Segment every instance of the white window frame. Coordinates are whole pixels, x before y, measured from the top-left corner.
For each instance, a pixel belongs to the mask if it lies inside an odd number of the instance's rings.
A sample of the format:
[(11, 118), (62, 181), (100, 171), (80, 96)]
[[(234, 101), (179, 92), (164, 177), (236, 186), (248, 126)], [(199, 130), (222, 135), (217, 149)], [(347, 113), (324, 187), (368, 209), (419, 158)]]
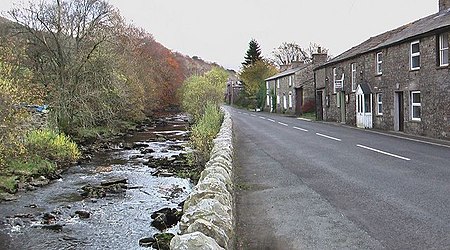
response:
[[(440, 66), (448, 66), (449, 64), (449, 52), (448, 33), (444, 33), (446, 34), (441, 34), (439, 37), (439, 60)], [(443, 61), (444, 55), (445, 53), (447, 56), (447, 61), (445, 62)], [(445, 37), (447, 41), (445, 43), (444, 38)]]
[(356, 63), (351, 63), (351, 80), (352, 92), (355, 92), (357, 87), (357, 81), (356, 83), (357, 74), (357, 70)]
[[(412, 70), (416, 70), (420, 69), (420, 42), (418, 39), (417, 41), (411, 42), (410, 47), (410, 69)], [(413, 58), (414, 58), (417, 57), (419, 58), (419, 65), (415, 67), (413, 65)], [(417, 44), (419, 48), (419, 51), (417, 52), (413, 52), (413, 45), (415, 45)]]
[(286, 111), (287, 107), (287, 98), (285, 94), (283, 94), (283, 107)]
[(293, 80), (292, 82), (292, 80), (293, 76), (291, 75), (289, 75), (289, 87), (293, 86), (292, 85)]
[(383, 102), (382, 100), (383, 96), (383, 92), (382, 94), (381, 92), (376, 94), (377, 110), (377, 115), (383, 115)]
[(280, 97), (281, 96), (277, 95), (277, 104), (280, 104)]
[(289, 102), (289, 108), (293, 108), (293, 101), (292, 92), (289, 92), (289, 100), (288, 98)]
[(336, 82), (337, 74), (337, 69), (335, 68), (333, 68), (333, 94), (336, 94), (336, 84), (335, 86)]
[(382, 73), (382, 62), (383, 62), (382, 57), (382, 55), (383, 57), (382, 52), (378, 52), (377, 54), (376, 52), (376, 71), (377, 75), (381, 75)]
[[(411, 101), (411, 110), (410, 108), (411, 116), (411, 120), (416, 121), (421, 121), (421, 117), (414, 117), (414, 107), (419, 107), (420, 111), (420, 116), (422, 116), (421, 103), (422, 98), (421, 97), (421, 92), (419, 91), (411, 91), (410, 97)], [(414, 98), (412, 97), (416, 94), (419, 94), (420, 102), (416, 103), (414, 102)]]
[(275, 81), (277, 81), (277, 88), (280, 88), (280, 79), (279, 78)]

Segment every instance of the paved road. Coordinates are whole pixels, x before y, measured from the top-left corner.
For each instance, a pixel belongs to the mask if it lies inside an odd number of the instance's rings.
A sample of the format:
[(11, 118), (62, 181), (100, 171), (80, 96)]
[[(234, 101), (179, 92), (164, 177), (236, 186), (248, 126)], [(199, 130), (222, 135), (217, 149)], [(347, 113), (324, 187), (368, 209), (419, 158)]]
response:
[(238, 188), (236, 200), (237, 220), (237, 249), (450, 249), (450, 147), (424, 143), (342, 126), (307, 121), (265, 113), (256, 113), (230, 108), (234, 124), (236, 159), (236, 183)]

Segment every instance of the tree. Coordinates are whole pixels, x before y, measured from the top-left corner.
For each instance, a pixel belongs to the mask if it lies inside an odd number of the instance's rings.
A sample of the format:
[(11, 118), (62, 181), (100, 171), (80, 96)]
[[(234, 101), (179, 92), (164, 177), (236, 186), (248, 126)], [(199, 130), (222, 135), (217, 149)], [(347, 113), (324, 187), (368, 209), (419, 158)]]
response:
[(243, 63), (242, 64), (245, 68), (254, 64), (258, 61), (262, 60), (260, 47), (258, 43), (255, 39), (252, 39), (249, 43), (249, 47), (244, 58), (245, 59)]
[(287, 65), (295, 61), (304, 61), (307, 56), (306, 52), (297, 44), (295, 43), (291, 43), (283, 42), (279, 47), (272, 52), (273, 58), (274, 56), (274, 61), (278, 66)]
[(314, 53), (318, 53), (318, 49), (321, 48), (321, 53), (327, 53), (329, 50), (315, 43), (310, 43), (308, 49), (302, 49), (301, 46), (293, 42), (291, 43), (283, 42), (279, 47), (272, 52), (274, 62), (277, 66), (288, 65), (296, 61), (301, 61), (309, 64), (312, 60), (312, 56)]
[(245, 68), (240, 72), (239, 77), (243, 81), (244, 89), (245, 93), (247, 94), (249, 98), (256, 101), (252, 105), (262, 108), (263, 106), (265, 95), (265, 79), (276, 74), (278, 70), (272, 64), (265, 60), (261, 60), (256, 62), (252, 65)]
[(208, 103), (217, 107), (223, 102), (228, 77), (228, 73), (222, 69), (216, 67), (202, 76), (194, 75), (186, 79), (181, 90), (182, 102), (182, 106), (184, 110), (193, 116), (195, 121), (198, 121), (204, 113)]

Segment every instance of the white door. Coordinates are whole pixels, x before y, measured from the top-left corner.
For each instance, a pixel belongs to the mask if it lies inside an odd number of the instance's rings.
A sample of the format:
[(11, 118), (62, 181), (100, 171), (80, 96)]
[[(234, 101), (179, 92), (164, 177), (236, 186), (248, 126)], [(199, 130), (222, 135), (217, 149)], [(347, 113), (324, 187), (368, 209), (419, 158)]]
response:
[(356, 93), (356, 119), (357, 127), (364, 128), (372, 128), (372, 94), (366, 93), (364, 93), (360, 85), (359, 84)]

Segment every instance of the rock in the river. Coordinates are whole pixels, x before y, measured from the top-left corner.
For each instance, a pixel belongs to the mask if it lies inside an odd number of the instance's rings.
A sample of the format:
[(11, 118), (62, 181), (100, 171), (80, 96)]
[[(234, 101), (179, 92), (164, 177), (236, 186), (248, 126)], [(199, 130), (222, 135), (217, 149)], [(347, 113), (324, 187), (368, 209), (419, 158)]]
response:
[(79, 216), (79, 218), (85, 219), (90, 218), (90, 212), (81, 210), (77, 211), (74, 213)]
[(31, 185), (35, 187), (41, 187), (49, 184), (49, 180), (45, 177), (43, 176), (41, 176), (35, 179), (31, 179), (33, 180), (30, 182), (30, 186)]
[(151, 216), (151, 218), (154, 219), (151, 224), (154, 227), (162, 231), (175, 225), (180, 221), (182, 214), (182, 212), (177, 210), (176, 208), (164, 208), (154, 212)]
[(109, 186), (117, 184), (127, 184), (128, 180), (127, 178), (117, 177), (119, 178), (113, 178), (109, 180), (106, 180), (101, 182), (101, 186)]
[(43, 216), (43, 223), (46, 224), (52, 224), (54, 221), (55, 223), (56, 217), (54, 214), (50, 213), (45, 213)]
[(150, 148), (143, 148), (141, 149), (140, 150), (141, 154), (148, 154), (153, 153), (156, 151)]
[(61, 231), (63, 228), (64, 224), (54, 223), (56, 224), (46, 224), (41, 226), (41, 228), (50, 230)]
[(153, 244), (157, 242), (156, 241), (153, 237), (145, 237), (147, 238), (143, 238), (139, 240), (139, 246), (144, 247), (152, 247)]
[(132, 148), (134, 149), (138, 149), (147, 147), (148, 145), (144, 143), (141, 143), (137, 142), (135, 143), (134, 143)]
[(157, 242), (153, 243), (152, 247), (159, 250), (170, 250), (170, 243), (172, 239), (175, 235), (171, 233), (163, 233), (159, 234), (156, 234), (153, 236)]

